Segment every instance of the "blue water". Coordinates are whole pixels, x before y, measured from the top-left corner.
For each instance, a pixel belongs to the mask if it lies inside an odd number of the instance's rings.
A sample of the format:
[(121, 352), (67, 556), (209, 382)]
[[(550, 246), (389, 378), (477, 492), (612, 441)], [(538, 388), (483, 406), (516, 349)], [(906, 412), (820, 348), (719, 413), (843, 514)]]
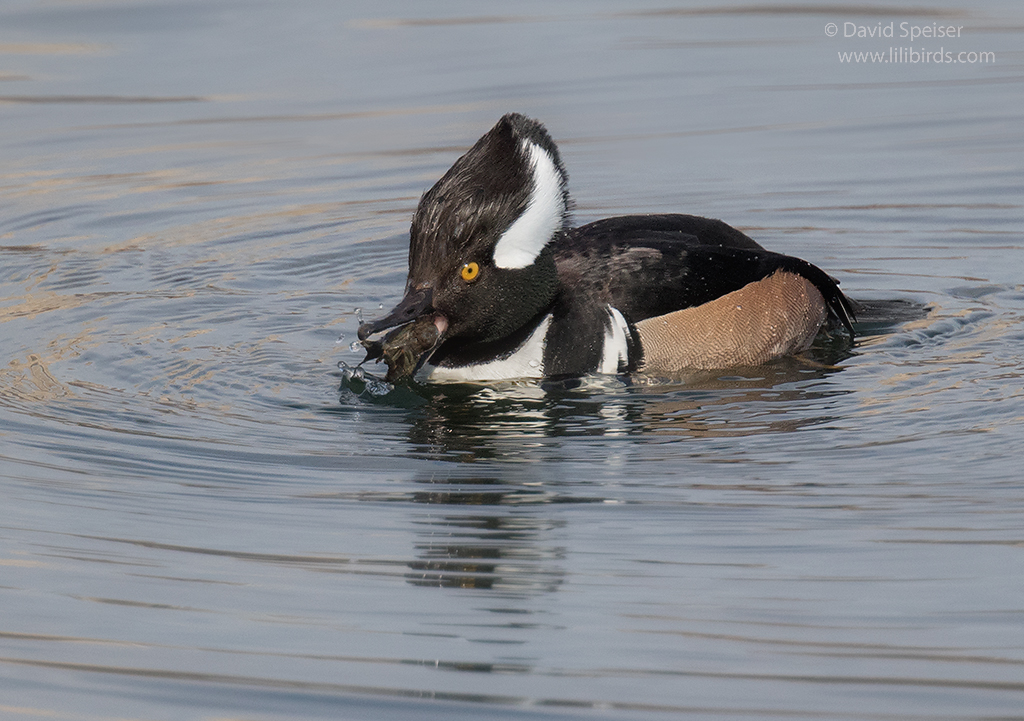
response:
[[(7, 719), (406, 719), (467, 718), (907, 719), (1024, 718), (1024, 361), (1024, 211), (1024, 9), (1009, 0), (859, 7), (850, 3), (644, 6), (623, 2), (382, 4), (234, 2), (58, 3), (9, 0), (0, 11), (0, 717)], [(344, 378), (358, 321), (399, 300), (405, 280), (408, 224), (420, 194), (503, 113), (515, 110), (543, 120), (562, 148), (580, 223), (623, 212), (687, 212), (726, 219), (772, 249), (806, 258), (835, 275), (852, 298), (883, 302), (890, 315), (866, 319), (852, 350), (823, 341), (805, 358), (666, 381), (606, 379), (559, 391), (528, 385), (387, 389)], [(838, 52), (937, 47), (995, 54), (994, 64), (840, 63)], [(963, 25), (961, 37), (939, 41), (842, 38), (844, 24)]]

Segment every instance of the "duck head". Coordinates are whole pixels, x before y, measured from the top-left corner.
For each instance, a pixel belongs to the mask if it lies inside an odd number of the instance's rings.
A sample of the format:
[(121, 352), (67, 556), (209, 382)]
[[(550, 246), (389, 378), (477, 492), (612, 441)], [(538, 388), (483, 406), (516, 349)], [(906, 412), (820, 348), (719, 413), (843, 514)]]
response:
[(418, 321), (432, 320), (438, 335), (435, 343), (421, 353), (426, 356), (445, 343), (473, 344), (500, 341), (524, 327), (552, 304), (558, 292), (558, 279), (549, 242), (568, 226), (569, 204), (567, 177), (555, 144), (541, 124), (518, 114), (505, 115), (422, 196), (412, 222), (410, 234), (409, 270), (404, 297), (388, 315), (361, 325), (357, 334), (362, 341), (381, 331)]

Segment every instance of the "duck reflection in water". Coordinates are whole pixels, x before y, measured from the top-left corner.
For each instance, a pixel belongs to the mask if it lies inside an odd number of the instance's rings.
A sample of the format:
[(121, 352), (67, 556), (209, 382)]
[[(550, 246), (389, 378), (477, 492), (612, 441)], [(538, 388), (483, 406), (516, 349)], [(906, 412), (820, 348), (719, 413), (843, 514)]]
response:
[(557, 502), (591, 502), (589, 498), (561, 498), (539, 487), (526, 487), (496, 478), (461, 477), (456, 479), (437, 480), (425, 478), (415, 481), (425, 488), (412, 494), (412, 502), (442, 507), (446, 510), (440, 515), (432, 512), (417, 520), (419, 540), (415, 548), (417, 559), (409, 563), (408, 581), (414, 585), (482, 589), (522, 595), (555, 591), (564, 581), (565, 571), (562, 566), (565, 550), (555, 539), (566, 522), (548, 517), (541, 508), (542, 504)]

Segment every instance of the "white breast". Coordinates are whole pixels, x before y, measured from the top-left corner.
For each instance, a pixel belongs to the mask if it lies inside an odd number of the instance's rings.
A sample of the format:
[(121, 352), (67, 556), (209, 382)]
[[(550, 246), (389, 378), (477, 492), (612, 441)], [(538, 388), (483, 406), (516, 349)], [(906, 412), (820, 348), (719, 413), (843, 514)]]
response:
[(544, 373), (543, 360), (546, 337), (551, 320), (551, 315), (545, 317), (531, 335), (509, 356), (488, 362), (463, 366), (434, 366), (426, 362), (415, 375), (416, 382), (473, 382), (515, 379), (543, 378)]

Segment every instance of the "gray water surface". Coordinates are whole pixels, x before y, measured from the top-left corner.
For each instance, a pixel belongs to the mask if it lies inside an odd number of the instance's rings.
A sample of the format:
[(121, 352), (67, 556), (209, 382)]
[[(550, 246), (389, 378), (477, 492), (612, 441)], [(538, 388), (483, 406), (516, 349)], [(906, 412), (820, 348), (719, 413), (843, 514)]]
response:
[[(76, 2), (9, 0), (0, 9), (0, 718), (9, 719), (629, 719), (1022, 719), (1024, 706), (1024, 234), (1024, 8), (1012, 0), (869, 6), (846, 3), (638, 5), (617, 0), (560, 3)], [(851, 297), (915, 311), (862, 322), (855, 347), (824, 340), (805, 358), (672, 380), (598, 379), (571, 390), (530, 385), (385, 389), (344, 378), (358, 321), (399, 300), (405, 280), (408, 224), (419, 197), (473, 141), (509, 110), (540, 118), (562, 147), (580, 223), (624, 212), (686, 212), (726, 219), (772, 249), (805, 258), (837, 277)], [(937, 49), (995, 53), (993, 63), (841, 63), (838, 52)], [(843, 38), (847, 24), (964, 26), (959, 38)]]

